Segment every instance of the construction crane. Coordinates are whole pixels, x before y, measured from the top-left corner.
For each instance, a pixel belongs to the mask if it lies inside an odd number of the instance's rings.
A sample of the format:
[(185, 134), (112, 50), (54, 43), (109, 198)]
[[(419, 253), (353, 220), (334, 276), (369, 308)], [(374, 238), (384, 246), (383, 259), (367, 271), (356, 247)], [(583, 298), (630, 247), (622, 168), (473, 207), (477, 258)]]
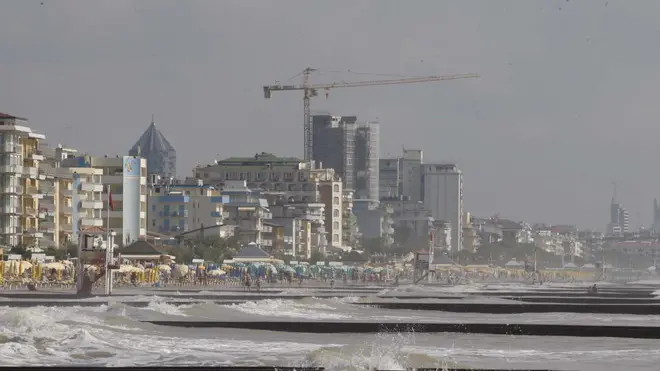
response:
[(302, 85), (285, 85), (281, 84), (269, 85), (263, 87), (265, 99), (270, 99), (273, 91), (292, 91), (303, 90), (304, 125), (304, 161), (312, 161), (312, 139), (310, 103), (311, 98), (317, 96), (319, 90), (325, 90), (327, 96), (330, 89), (339, 88), (346, 88), (372, 86), (403, 84), (417, 83), (461, 79), (476, 78), (480, 76), (474, 73), (439, 76), (430, 76), (379, 80), (344, 82), (336, 82), (324, 84), (311, 84), (310, 79), (311, 73), (317, 70), (309, 67), (302, 71), (303, 80)]

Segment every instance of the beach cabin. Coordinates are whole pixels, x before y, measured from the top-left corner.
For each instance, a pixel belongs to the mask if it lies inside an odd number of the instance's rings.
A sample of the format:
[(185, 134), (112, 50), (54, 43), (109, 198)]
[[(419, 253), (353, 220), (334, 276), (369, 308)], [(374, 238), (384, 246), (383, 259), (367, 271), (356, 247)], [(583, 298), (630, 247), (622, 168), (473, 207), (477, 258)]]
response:
[(279, 262), (279, 260), (275, 259), (253, 242), (244, 247), (235, 255), (231, 261), (235, 263), (268, 262)]

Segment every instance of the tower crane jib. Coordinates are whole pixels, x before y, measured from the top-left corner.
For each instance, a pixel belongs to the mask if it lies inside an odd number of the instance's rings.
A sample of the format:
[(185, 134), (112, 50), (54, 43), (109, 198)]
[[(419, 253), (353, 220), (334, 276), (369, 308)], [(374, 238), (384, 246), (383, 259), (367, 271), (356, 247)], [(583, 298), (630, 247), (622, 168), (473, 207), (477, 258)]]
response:
[(317, 70), (312, 68), (306, 68), (302, 73), (304, 82), (300, 85), (287, 85), (279, 84), (263, 86), (264, 98), (268, 99), (272, 97), (272, 92), (279, 91), (294, 91), (303, 90), (304, 124), (304, 161), (312, 161), (312, 139), (310, 102), (310, 98), (318, 95), (318, 90), (328, 90), (338, 88), (348, 88), (374, 86), (406, 84), (452, 80), (476, 78), (480, 76), (474, 73), (439, 76), (434, 76), (403, 78), (395, 79), (373, 80), (346, 82), (337, 82), (322, 84), (310, 84), (311, 73)]

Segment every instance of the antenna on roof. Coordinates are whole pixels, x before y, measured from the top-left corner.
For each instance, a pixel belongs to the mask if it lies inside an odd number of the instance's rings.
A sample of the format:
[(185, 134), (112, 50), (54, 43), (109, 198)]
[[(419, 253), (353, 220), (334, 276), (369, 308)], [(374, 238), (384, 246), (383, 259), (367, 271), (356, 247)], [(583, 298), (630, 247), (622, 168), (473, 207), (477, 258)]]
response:
[(155, 122), (154, 115), (152, 112), (151, 124), (154, 125), (155, 125)]

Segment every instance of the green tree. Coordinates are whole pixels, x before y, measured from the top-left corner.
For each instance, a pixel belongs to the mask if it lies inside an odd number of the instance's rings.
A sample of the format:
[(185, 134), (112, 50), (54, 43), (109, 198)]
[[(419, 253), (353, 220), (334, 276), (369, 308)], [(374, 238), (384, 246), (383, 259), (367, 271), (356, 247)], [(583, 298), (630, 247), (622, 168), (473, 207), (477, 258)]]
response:
[(12, 247), (9, 253), (12, 254), (17, 254), (21, 255), (22, 259), (29, 259), (31, 256), (31, 252), (29, 252), (27, 248), (22, 245), (18, 245), (13, 247)]

